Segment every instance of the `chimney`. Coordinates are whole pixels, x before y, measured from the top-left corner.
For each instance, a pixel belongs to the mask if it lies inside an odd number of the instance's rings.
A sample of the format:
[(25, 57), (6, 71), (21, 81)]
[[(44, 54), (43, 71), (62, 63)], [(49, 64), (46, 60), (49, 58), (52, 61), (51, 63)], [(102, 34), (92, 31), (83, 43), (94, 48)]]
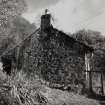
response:
[(48, 9), (46, 9), (45, 12), (45, 14), (41, 16), (41, 29), (42, 31), (50, 27), (51, 27), (51, 14), (48, 14)]

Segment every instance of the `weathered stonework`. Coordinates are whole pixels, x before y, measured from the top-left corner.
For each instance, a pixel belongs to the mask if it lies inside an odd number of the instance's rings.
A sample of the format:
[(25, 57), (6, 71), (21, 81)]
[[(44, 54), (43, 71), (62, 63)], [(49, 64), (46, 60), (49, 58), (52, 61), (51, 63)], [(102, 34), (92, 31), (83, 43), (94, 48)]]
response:
[[(92, 48), (84, 44), (77, 41), (63, 32), (56, 29), (51, 26), (53, 25), (51, 25), (47, 23), (46, 25), (40, 25), (43, 27), (44, 26), (46, 27), (37, 30), (35, 34), (34, 34), (26, 40), (19, 46), (15, 48), (12, 54), (12, 56), (16, 59), (15, 63), (15, 67), (18, 69), (23, 70), (29, 74), (31, 74), (35, 73), (45, 80), (51, 82), (49, 83), (65, 84), (63, 85), (70, 84), (75, 84), (75, 85), (81, 82), (81, 83), (84, 82), (85, 78), (85, 72), (84, 74), (85, 68), (85, 55), (86, 53), (90, 53), (94, 50)], [(43, 23), (45, 23), (44, 21)], [(48, 24), (48, 27), (47, 25)]]

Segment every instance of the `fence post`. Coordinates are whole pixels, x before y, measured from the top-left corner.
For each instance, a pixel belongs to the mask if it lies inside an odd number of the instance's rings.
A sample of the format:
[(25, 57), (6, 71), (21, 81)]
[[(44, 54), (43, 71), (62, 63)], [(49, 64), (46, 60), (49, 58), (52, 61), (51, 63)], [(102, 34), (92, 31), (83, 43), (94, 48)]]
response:
[(92, 85), (92, 73), (93, 72), (89, 71), (89, 88), (90, 92), (93, 92)]
[(104, 91), (103, 82), (103, 71), (101, 71), (101, 91), (102, 95), (104, 95)]

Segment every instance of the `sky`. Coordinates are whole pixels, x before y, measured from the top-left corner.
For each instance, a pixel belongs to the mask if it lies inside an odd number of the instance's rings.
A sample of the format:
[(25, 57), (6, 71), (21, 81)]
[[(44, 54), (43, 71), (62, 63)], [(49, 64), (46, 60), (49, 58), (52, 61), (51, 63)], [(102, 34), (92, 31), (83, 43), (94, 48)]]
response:
[(37, 25), (39, 24), (40, 16), (44, 13), (44, 9), (48, 8), (50, 13), (52, 14), (53, 19), (52, 24), (57, 28), (64, 31), (65, 32), (72, 33), (77, 31), (81, 29), (89, 29), (101, 32), (105, 37), (105, 0), (26, 0), (27, 6), (28, 6), (28, 10), (27, 12), (23, 14), (23, 18), (24, 17), (32, 23), (35, 23)]

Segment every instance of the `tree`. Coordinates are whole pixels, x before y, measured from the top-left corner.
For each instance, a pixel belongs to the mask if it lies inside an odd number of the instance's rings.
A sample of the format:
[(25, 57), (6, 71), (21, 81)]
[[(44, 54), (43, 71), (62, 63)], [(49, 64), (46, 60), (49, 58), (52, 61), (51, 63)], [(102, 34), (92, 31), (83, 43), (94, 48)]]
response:
[[(10, 45), (8, 43), (8, 42), (12, 42), (8, 40), (13, 40), (12, 36), (11, 38), (12, 35), (11, 30), (13, 30), (14, 26), (14, 20), (24, 12), (28, 9), (27, 8), (26, 4), (24, 0), (0, 0), (0, 52), (2, 48), (6, 49), (6, 46)], [(16, 38), (16, 35), (15, 36)]]
[(18, 15), (21, 15), (24, 11), (25, 13), (26, 7), (26, 5), (24, 0), (0, 0), (0, 32), (2, 35), (3, 31), (6, 35), (8, 21), (9, 21)]
[(101, 35), (101, 33), (96, 31), (88, 30), (82, 30), (78, 31), (78, 32), (73, 34), (72, 37), (81, 42), (93, 47), (94, 49), (94, 54), (93, 58), (94, 70), (101, 70), (99, 71), (104, 70), (105, 70), (105, 36)]
[(86, 44), (90, 46), (97, 47), (99, 46), (95, 46), (98, 44), (104, 42), (105, 38), (102, 34), (101, 36), (101, 33), (96, 31), (88, 30), (81, 30), (77, 32), (72, 35), (72, 37), (73, 37), (77, 40)]

